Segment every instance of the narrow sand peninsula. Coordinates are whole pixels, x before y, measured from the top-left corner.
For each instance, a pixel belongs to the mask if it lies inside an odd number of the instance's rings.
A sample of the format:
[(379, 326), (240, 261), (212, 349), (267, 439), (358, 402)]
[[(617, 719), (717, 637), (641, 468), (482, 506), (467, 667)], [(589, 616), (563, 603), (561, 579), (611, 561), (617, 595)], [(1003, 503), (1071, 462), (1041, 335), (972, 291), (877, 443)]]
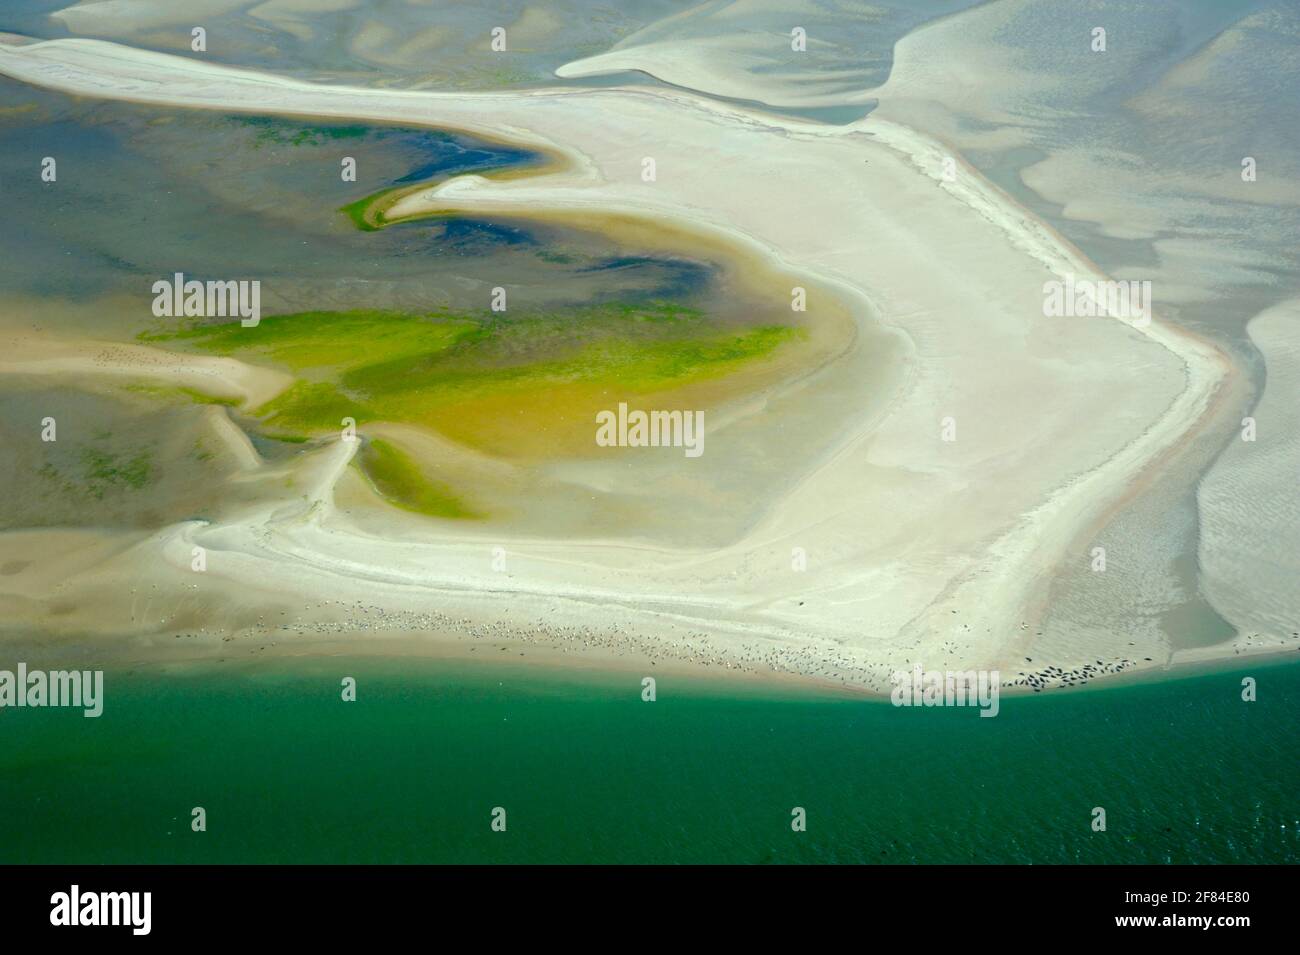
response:
[[(687, 552), (636, 541), (496, 540), (422, 524), (384, 535), (333, 506), (332, 489), (354, 449), (342, 443), (318, 456), (310, 501), (254, 508), (218, 526), (196, 522), (173, 527), (117, 561), (133, 575), (193, 588), (188, 566), (195, 543), (210, 552), (202, 587), (290, 608), (286, 635), (313, 629), (291, 622), (326, 599), (365, 613), (376, 630), (428, 627), (463, 637), (510, 631), (558, 646), (633, 646), (655, 656), (741, 669), (771, 669), (882, 691), (892, 670), (918, 662), (930, 669), (996, 667), (1014, 675), (1033, 642), (1034, 614), (1056, 567), (1089, 558), (1088, 535), (1150, 467), (1205, 423), (1229, 364), (1217, 350), (1158, 321), (1143, 329), (1114, 318), (1044, 318), (1044, 282), (1063, 276), (1100, 277), (1086, 260), (959, 161), (954, 182), (942, 176), (948, 150), (900, 125), (870, 120), (836, 128), (782, 118), (664, 89), (580, 89), (456, 95), (322, 86), (86, 39), (0, 47), (0, 72), (27, 82), (82, 95), (221, 110), (355, 118), (435, 126), (541, 149), (561, 161), (535, 175), (496, 180), (466, 175), (404, 198), (392, 215), (452, 210), (521, 215), (612, 213), (666, 222), (722, 240), (847, 301), (868, 343), (883, 325), (899, 341), (899, 357), (882, 376), (862, 343), (839, 360), (858, 386), (833, 408), (846, 427), (834, 452), (807, 462), (786, 495), (767, 504), (764, 519), (725, 549)], [(1134, 669), (1166, 656), (1145, 645), (1130, 652)], [(141, 619), (100, 629), (139, 638)], [(99, 568), (96, 593), (111, 588), (116, 570)], [(1081, 641), (1074, 663), (1091, 664), (1098, 654)], [(642, 181), (643, 158), (655, 159), (657, 180)], [(807, 570), (791, 569), (795, 548), (807, 554)], [(943, 420), (952, 419), (956, 440), (942, 440)]]
[(268, 401), (293, 383), (290, 375), (271, 369), (253, 366), (231, 358), (187, 355), (143, 345), (104, 341), (60, 340), (27, 332), (9, 335), (0, 332), (3, 354), (0, 358), (0, 375), (46, 376), (68, 380), (99, 376), (140, 381), (191, 389), (219, 398), (233, 400), (248, 408), (256, 407)]

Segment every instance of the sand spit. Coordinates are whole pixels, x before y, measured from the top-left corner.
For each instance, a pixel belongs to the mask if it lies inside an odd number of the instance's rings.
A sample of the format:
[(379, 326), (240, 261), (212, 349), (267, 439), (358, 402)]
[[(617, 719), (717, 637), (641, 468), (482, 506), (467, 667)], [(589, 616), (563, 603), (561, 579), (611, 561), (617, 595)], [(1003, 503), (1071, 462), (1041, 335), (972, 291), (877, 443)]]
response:
[(0, 364), (0, 375), (27, 375), (74, 380), (100, 376), (192, 389), (215, 398), (232, 400), (249, 409), (269, 401), (292, 383), (291, 376), (274, 370), (250, 365), (231, 358), (187, 355), (148, 346), (107, 341), (71, 340), (62, 341), (49, 337), (25, 333), (0, 336), (4, 346)]
[[(1143, 327), (1117, 318), (1045, 318), (1044, 283), (1066, 276), (1101, 278), (1086, 260), (937, 143), (896, 124), (871, 120), (831, 128), (722, 104), (682, 91), (658, 89), (559, 89), (463, 95), (328, 87), (95, 41), (64, 40), (0, 49), (0, 73), (79, 95), (232, 111), (354, 118), (436, 126), (543, 150), (561, 161), (532, 175), (496, 180), (466, 175), (402, 199), (404, 215), (440, 209), (539, 216), (551, 210), (667, 221), (726, 240), (846, 302), (864, 335), (835, 365), (855, 385), (830, 409), (845, 426), (834, 452), (803, 463), (790, 488), (743, 538), (719, 550), (689, 551), (624, 539), (581, 541), (497, 538), (424, 524), (384, 535), (334, 507), (330, 481), (346, 470), (352, 448), (324, 451), (315, 494), (292, 507), (281, 500), (220, 524), (180, 524), (135, 550), (133, 574), (183, 581), (194, 545), (210, 553), (205, 584), (272, 599), (362, 601), (390, 619), (433, 613), (454, 620), (502, 620), (505, 605), (517, 634), (548, 629), (586, 635), (575, 642), (632, 641), (724, 667), (776, 669), (852, 686), (884, 691), (891, 670), (917, 662), (934, 669), (999, 667), (1012, 674), (1033, 632), (1032, 611), (1061, 563), (1088, 560), (1086, 535), (1148, 467), (1203, 426), (1229, 365), (1220, 351), (1159, 321)], [(1061, 669), (1157, 666), (1168, 658), (1158, 645), (1136, 647), (1125, 660), (1102, 660), (1082, 641)], [(882, 374), (863, 343), (880, 340), (881, 326), (898, 343), (899, 358)], [(655, 161), (655, 180), (642, 179), (647, 156)]]

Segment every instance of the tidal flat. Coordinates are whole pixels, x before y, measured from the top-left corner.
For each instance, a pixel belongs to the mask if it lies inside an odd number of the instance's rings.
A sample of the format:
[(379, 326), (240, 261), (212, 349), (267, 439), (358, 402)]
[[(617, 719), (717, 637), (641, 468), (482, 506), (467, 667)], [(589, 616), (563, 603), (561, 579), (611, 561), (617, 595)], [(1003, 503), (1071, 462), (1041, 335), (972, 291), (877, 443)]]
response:
[[(786, 289), (766, 302), (775, 313), (809, 298), (806, 337), (754, 357), (725, 376), (682, 384), (715, 423), (707, 463), (689, 470), (663, 456), (544, 457), (451, 433), (475, 419), (410, 404), (377, 410), (361, 427), (407, 457), (388, 457), (390, 475), (411, 476), (411, 460), (439, 461), (431, 480), (476, 491), (468, 505), (490, 516), (486, 531), (465, 520), (437, 531), (370, 505), (384, 496), (354, 461), (347, 407), (390, 398), (392, 380), (368, 368), (295, 370), (272, 358), (136, 341), (138, 363), (160, 362), (182, 375), (234, 373), (244, 453), (277, 436), (300, 449), (280, 468), (248, 464), (264, 500), (219, 522), (171, 525), (162, 536), (170, 565), (187, 546), (219, 546), (233, 573), (305, 594), (347, 583), (383, 590), (395, 620), (420, 605), (422, 593), (489, 604), (503, 572), (511, 595), (544, 617), (593, 620), (593, 607), (609, 599), (675, 650), (745, 668), (760, 664), (880, 692), (893, 663), (920, 653), (978, 666), (1036, 663), (1025, 679), (1154, 668), (1202, 659), (1161, 631), (1179, 621), (1099, 633), (1084, 620), (1047, 625), (1049, 591), (1133, 491), (1224, 433), (1243, 389), (1232, 354), (1170, 321), (1041, 321), (1044, 281), (1106, 278), (1079, 250), (946, 151), (943, 142), (878, 110), (841, 127), (764, 111), (708, 92), (735, 79), (697, 62), (690, 77), (705, 90), (599, 86), (466, 94), (334, 85), (102, 44), (10, 42), (0, 48), (0, 70), (66, 92), (147, 103), (166, 122), (177, 105), (207, 109), (203, 124), (273, 114), (310, 126), (298, 132), (243, 123), (248, 155), (340, 150), (367, 143), (355, 126), (437, 126), (449, 135), (548, 156), (533, 169), (485, 166), (415, 184), (400, 170), (333, 194), (328, 242), (376, 252), (464, 256), (471, 264), (441, 301), (389, 283), (369, 283), (363, 300), (331, 276), (332, 301), (284, 268), (269, 316), (368, 311), (468, 319), (509, 284), (475, 268), (503, 256), (600, 280), (630, 260), (658, 260), (659, 287), (546, 303), (555, 288), (510, 288), (514, 316), (547, 315), (558, 306), (661, 303), (697, 309), (734, 335), (800, 324), (739, 307), (759, 264)], [(510, 366), (495, 345), (480, 353), (466, 332), (448, 346), (396, 358), (390, 371), (417, 368), (456, 380), (462, 355), (490, 393), (475, 396), (499, 430), (529, 408), (482, 374)], [(688, 253), (632, 243), (592, 270), (574, 266), (580, 244), (661, 227), (692, 238)], [(257, 214), (283, 222), (322, 205), (295, 185), (258, 201)], [(1231, 645), (1206, 638), (1213, 655), (1286, 651), (1295, 633), (1237, 634)], [(661, 290), (682, 259), (705, 263), (706, 282), (684, 296)], [(223, 156), (194, 178), (218, 190), (245, 177), (222, 169)], [(322, 266), (317, 241), (303, 237), (294, 261)], [(322, 409), (346, 424), (337, 443), (325, 433)], [(900, 59), (886, 84), (906, 81), (915, 60)], [(734, 323), (697, 298), (739, 306)], [(1199, 609), (1171, 587), (1159, 603)], [(750, 389), (759, 371), (781, 372), (777, 384)], [(237, 207), (258, 196), (232, 188), (224, 198)], [(545, 357), (551, 378), (572, 370)], [(724, 360), (751, 352), (725, 342)], [(502, 551), (515, 563), (473, 559)], [(591, 62), (558, 74), (600, 72)], [(1048, 646), (1047, 663), (1024, 651)], [(1083, 416), (1106, 427), (1074, 428)]]
[[(530, 172), (544, 158), (530, 151), (436, 130), (286, 117), (158, 111), (120, 104), (91, 105), (3, 81), (4, 92), (21, 117), (0, 161), (16, 174), (37, 139), (60, 150), (65, 178), (94, 162), (114, 185), (95, 199), (27, 186), (26, 199), (44, 211), (37, 218), (35, 243), (65, 246), (54, 270), (19, 268), (17, 238), (6, 285), (11, 311), (40, 315), (40, 326), (64, 341), (129, 342), (178, 354), (218, 356), (287, 375), (269, 398), (254, 403), (235, 397), (221, 379), (178, 383), (164, 377), (64, 380), (92, 400), (201, 421), (207, 433), (221, 411), (244, 433), (194, 434), (194, 423), (178, 426), (189, 455), (157, 457), (136, 483), (165, 500), (169, 480), (193, 483), (197, 472), (208, 489), (194, 516), (226, 515), (254, 497), (246, 485), (229, 483), (244, 438), (257, 454), (292, 467), (352, 421), (364, 445), (352, 465), (364, 482), (345, 479), (338, 490), (351, 507), (395, 505), (410, 514), (462, 523), (491, 517), (535, 532), (567, 520), (580, 534), (631, 519), (644, 533), (665, 533), (676, 519), (656, 509), (620, 504), (617, 486), (595, 508), (568, 471), (559, 483), (547, 469), (594, 458), (596, 414), (630, 400), (651, 408), (722, 408), (820, 366), (837, 346), (832, 322), (811, 326), (756, 288), (760, 272), (740, 268), (722, 248), (640, 224), (451, 215), (387, 222), (375, 211), (390, 200), (466, 172), (509, 177)], [(151, 317), (142, 291), (154, 279), (175, 273), (260, 276), (267, 314), (255, 329), (236, 321)], [(58, 495), (73, 501), (104, 492), (98, 485), (67, 469), (58, 473)], [(712, 521), (694, 525), (712, 538), (754, 519), (748, 507), (724, 530), (715, 499), (706, 506)], [(56, 477), (51, 469), (14, 462), (16, 480), (39, 487)], [(354, 184), (339, 174), (340, 149), (365, 174)], [(504, 311), (487, 307), (493, 288), (505, 281), (510, 305)], [(146, 230), (133, 195), (154, 196)], [(787, 480), (777, 464), (768, 480)]]

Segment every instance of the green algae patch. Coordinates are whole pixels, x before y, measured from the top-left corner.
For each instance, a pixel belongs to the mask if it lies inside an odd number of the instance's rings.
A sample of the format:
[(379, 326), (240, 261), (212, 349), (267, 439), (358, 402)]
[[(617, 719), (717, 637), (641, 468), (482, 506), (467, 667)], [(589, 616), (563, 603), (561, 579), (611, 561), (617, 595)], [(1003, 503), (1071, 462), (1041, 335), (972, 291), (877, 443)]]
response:
[(144, 384), (133, 384), (125, 387), (126, 391), (160, 401), (186, 402), (196, 404), (211, 404), (237, 408), (241, 403), (239, 399), (215, 395), (193, 388), (177, 386), (159, 386)]
[(266, 426), (268, 436), (291, 442), (303, 431), (318, 433), (340, 430), (346, 417), (357, 423), (375, 420), (376, 416), (362, 404), (344, 394), (331, 384), (300, 381), (254, 412)]
[(254, 148), (266, 145), (275, 146), (319, 146), (340, 141), (363, 139), (372, 133), (372, 128), (365, 125), (312, 125), (270, 117), (238, 117), (239, 122), (256, 130)]
[(358, 230), (368, 232), (378, 232), (388, 224), (384, 214), (386, 210), (407, 193), (412, 191), (412, 187), (397, 187), (372, 194), (349, 204), (339, 207), (338, 211), (346, 216)]
[(356, 228), (362, 231), (379, 231), (383, 224), (382, 212), (374, 209), (373, 197), (367, 197), (341, 207), (338, 211), (346, 215)]
[[(407, 195), (427, 189), (430, 182), (422, 182), (417, 184), (393, 186), (368, 195), (356, 201), (340, 207), (337, 211), (347, 216), (356, 228), (362, 231), (371, 232), (379, 231), (392, 223), (384, 214)], [(419, 216), (405, 217), (402, 221), (413, 218), (428, 219), (452, 218), (454, 214), (438, 211), (434, 211)]]
[(650, 391), (689, 381), (720, 377), (750, 361), (770, 354), (782, 345), (806, 336), (804, 330), (788, 326), (764, 326), (729, 335), (717, 335), (710, 338), (640, 344), (608, 342), (588, 348), (580, 359), (586, 367), (604, 368), (617, 375), (619, 382), (632, 391)]
[(391, 443), (380, 439), (374, 439), (367, 442), (358, 454), (356, 462), (378, 493), (397, 507), (429, 516), (453, 519), (479, 519), (483, 516), (465, 505), (447, 485), (428, 478), (418, 463)]
[(309, 436), (292, 434), (268, 434), (267, 437), (280, 442), (292, 444), (306, 444), (312, 440)]
[(141, 489), (150, 483), (152, 472), (152, 455), (148, 452), (140, 452), (133, 454), (118, 454), (98, 449), (88, 448), (83, 450), (81, 460), (83, 482), (93, 496), (101, 500), (106, 491), (115, 488)]
[(419, 314), (380, 310), (316, 311), (266, 317), (252, 329), (230, 322), (145, 333), (141, 339), (278, 367), (290, 371), (297, 379), (291, 387), (252, 412), (268, 436), (336, 433), (349, 418), (358, 426), (380, 421), (418, 425), (473, 447), (504, 455), (552, 454), (589, 445), (593, 414), (631, 396), (668, 394), (682, 387), (720, 379), (771, 357), (782, 347), (807, 338), (807, 330), (796, 326), (719, 324), (697, 309), (667, 302), (605, 304), (515, 314), (443, 311)]
[(141, 341), (190, 344), (203, 352), (252, 360), (261, 357), (295, 372), (342, 371), (402, 356), (441, 352), (478, 327), (474, 322), (445, 315), (422, 315), (376, 310), (302, 312), (263, 318), (255, 328), (245, 328), (238, 322), (204, 325), (179, 330), (141, 334)]
[(443, 408), (464, 401), (509, 394), (524, 397), (527, 393), (573, 385), (598, 385), (615, 393), (642, 395), (722, 376), (802, 335), (799, 330), (787, 327), (768, 327), (687, 340), (617, 340), (591, 332), (592, 342), (548, 341), (556, 329), (544, 327), (515, 328), (498, 334), (484, 328), (447, 352), (369, 364), (342, 375), (341, 387), (350, 394), (371, 396), (375, 413), (389, 420), (420, 423)]

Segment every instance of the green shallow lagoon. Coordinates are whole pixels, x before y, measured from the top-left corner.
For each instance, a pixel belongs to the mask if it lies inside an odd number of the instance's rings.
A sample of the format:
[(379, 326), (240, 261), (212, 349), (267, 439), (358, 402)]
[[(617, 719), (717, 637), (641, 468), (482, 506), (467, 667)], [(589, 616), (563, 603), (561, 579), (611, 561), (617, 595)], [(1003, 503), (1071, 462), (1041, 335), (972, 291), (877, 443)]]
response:
[[(973, 709), (900, 709), (878, 702), (791, 695), (659, 675), (657, 702), (641, 702), (639, 675), (426, 660), (353, 661), (332, 659), (279, 661), (224, 671), (106, 673), (104, 716), (85, 720), (79, 710), (0, 710), (0, 863), (268, 862), (777, 863), (787, 862), (1294, 863), (1300, 856), (1300, 738), (1300, 665), (1288, 663), (1158, 682), (1004, 699), (999, 717), (982, 720)], [(345, 674), (358, 679), (358, 702), (342, 703), (339, 684)], [(1241, 676), (1259, 680), (1259, 702), (1240, 701)], [(491, 832), (490, 812), (499, 805), (509, 812), (506, 833)], [(1108, 832), (1090, 831), (1092, 807), (1107, 808)], [(189, 830), (193, 806), (207, 809), (208, 832)], [(807, 808), (808, 831), (790, 831), (793, 806)]]

